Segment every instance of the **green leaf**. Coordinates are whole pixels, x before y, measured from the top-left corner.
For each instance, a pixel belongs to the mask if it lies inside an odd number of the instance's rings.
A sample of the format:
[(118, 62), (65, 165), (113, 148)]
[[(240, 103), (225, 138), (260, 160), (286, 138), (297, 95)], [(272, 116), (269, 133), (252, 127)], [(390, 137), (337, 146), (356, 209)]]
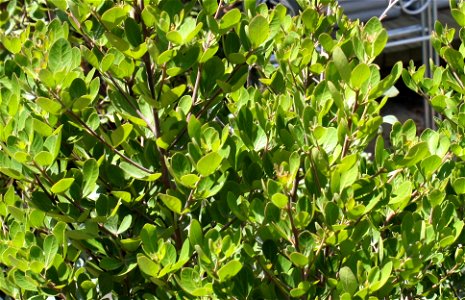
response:
[(319, 43), (323, 46), (324, 50), (330, 53), (332, 52), (337, 43), (332, 37), (332, 36), (326, 33), (322, 33), (318, 38)]
[(446, 107), (446, 101), (447, 97), (443, 95), (436, 95), (430, 100), (431, 104), (436, 111), (440, 113), (442, 113)]
[(14, 270), (13, 272), (13, 276), (14, 282), (16, 285), (22, 289), (30, 291), (37, 291), (37, 283), (30, 277), (29, 276), (25, 276), (22, 272), (18, 270)]
[(242, 269), (242, 264), (240, 261), (236, 260), (232, 260), (227, 263), (218, 270), (217, 274), (220, 282), (224, 282), (233, 277)]
[(336, 224), (338, 217), (339, 219), (339, 214), (340, 210), (338, 206), (333, 202), (327, 202), (326, 206), (325, 207), (324, 212), (326, 220), (326, 222), (328, 225), (332, 225)]
[(63, 193), (67, 191), (71, 186), (75, 179), (73, 178), (63, 178), (57, 182), (51, 187), (51, 191), (56, 194)]
[(73, 80), (69, 88), (69, 92), (72, 99), (74, 100), (86, 94), (87, 92), (87, 86), (84, 80), (80, 78), (77, 78)]
[(299, 282), (298, 286), (290, 291), (290, 295), (294, 298), (298, 298), (303, 296), (306, 294), (310, 287), (310, 283), (306, 281), (302, 281), (304, 282)]
[(192, 219), (191, 223), (190, 223), (188, 235), (189, 239), (190, 242), (193, 247), (196, 245), (202, 246), (203, 244), (203, 235), (202, 228), (200, 224), (196, 219)]
[(115, 6), (105, 11), (101, 17), (101, 20), (106, 27), (110, 30), (114, 28), (123, 22), (127, 16), (126, 12), (123, 8), (118, 6)]
[(82, 195), (83, 197), (87, 197), (90, 193), (92, 193), (95, 187), (99, 174), (99, 167), (97, 161), (93, 158), (86, 160), (84, 164), (82, 169), (83, 175), (83, 180)]
[(197, 164), (196, 168), (199, 173), (203, 176), (206, 177), (214, 173), (216, 170), (220, 165), (222, 161), (222, 157), (217, 153), (215, 152), (211, 152), (200, 159)]
[(174, 154), (171, 158), (170, 165), (173, 173), (176, 178), (180, 178), (184, 175), (189, 174), (192, 170), (192, 165), (188, 157), (185, 155), (178, 152)]
[(157, 277), (160, 269), (160, 265), (156, 263), (144, 255), (142, 254), (138, 254), (137, 257), (137, 263), (141, 271), (146, 274), (153, 277)]
[(333, 51), (333, 60), (339, 73), (341, 77), (345, 82), (349, 83), (351, 79), (351, 72), (350, 68), (349, 63), (346, 56), (343, 51), (340, 47), (336, 47)]
[(112, 46), (119, 50), (119, 51), (124, 52), (128, 50), (129, 50), (129, 43), (120, 37), (110, 32), (105, 32), (105, 35), (108, 40)]
[(196, 26), (196, 22), (195, 19), (191, 18), (187, 18), (184, 23), (180, 26), (179, 31), (180, 33), (183, 37), (183, 43), (188, 43), (199, 33), (202, 28), (203, 25), (200, 21)]
[(334, 149), (336, 146), (338, 142), (338, 133), (336, 128), (332, 127), (323, 127), (319, 126), (314, 129), (313, 133), (318, 142), (319, 145), (323, 148), (326, 153), (331, 153)]
[(261, 15), (257, 15), (250, 21), (248, 29), (248, 37), (251, 43), (253, 48), (255, 48), (259, 47), (262, 43), (266, 41), (269, 35), (269, 31), (270, 31), (268, 22), (266, 18)]
[(389, 262), (385, 264), (381, 270), (381, 274), (380, 279), (372, 284), (371, 285), (369, 290), (373, 292), (376, 291), (380, 289), (385, 285), (389, 278), (392, 270), (393, 265), (392, 261), (389, 261)]
[(352, 295), (357, 291), (358, 287), (358, 283), (356, 278), (354, 274), (350, 268), (346, 266), (343, 266), (339, 271), (339, 278), (341, 282), (343, 290), (346, 292), (350, 293)]
[(7, 50), (13, 54), (19, 53), (21, 51), (22, 45), (21, 41), (19, 37), (14, 37), (14, 36), (10, 38), (7, 37), (2, 35), (1, 40), (0, 40), (3, 45)]
[(20, 171), (7, 167), (0, 167), (0, 172), (11, 178), (19, 180), (23, 179), (24, 177)]
[(132, 131), (133, 127), (133, 125), (129, 123), (125, 123), (120, 126), (115, 130), (111, 133), (111, 137), (112, 145), (115, 147), (119, 146), (121, 143), (125, 142)]
[(118, 199), (120, 199), (126, 202), (126, 203), (130, 203), (132, 202), (132, 198), (130, 193), (126, 191), (111, 191), (111, 195), (112, 194)]
[(143, 43), (142, 34), (139, 25), (134, 19), (129, 17), (124, 22), (125, 30), (125, 34), (127, 39), (131, 45), (131, 46), (136, 47)]
[(47, 138), (44, 143), (45, 148), (50, 152), (54, 159), (57, 158), (58, 154), (59, 154), (61, 149), (62, 131), (63, 125), (61, 125), (52, 133), (54, 134), (48, 137)]
[(288, 202), (288, 197), (285, 195), (281, 193), (275, 193), (271, 198), (272, 203), (277, 207), (281, 209), (286, 207), (286, 206)]
[(167, 207), (172, 211), (178, 214), (181, 214), (182, 206), (182, 202), (176, 197), (166, 194), (159, 194), (158, 196)]
[(205, 12), (209, 15), (214, 15), (216, 12), (218, 8), (218, 4), (217, 0), (203, 0), (202, 3), (203, 8)]
[[(148, 173), (142, 170), (141, 170), (133, 165), (126, 162), (121, 162), (120, 164), (120, 168), (127, 174), (132, 177), (138, 179), (143, 180), (149, 177), (150, 177), (151, 174)], [(159, 178), (160, 173), (154, 173), (159, 175), (157, 175)]]
[(72, 62), (72, 50), (70, 44), (66, 39), (60, 38), (54, 43), (50, 49), (48, 60), (48, 66), (51, 71), (55, 73), (62, 70), (66, 70)]
[(54, 159), (53, 155), (50, 152), (42, 151), (40, 152), (34, 156), (34, 160), (39, 166), (44, 167), (49, 166), (53, 163)]
[(181, 175), (180, 182), (185, 186), (191, 188), (195, 188), (200, 179), (200, 177), (194, 174), (187, 174), (182, 176)]
[(56, 239), (54, 235), (48, 235), (44, 240), (43, 246), (44, 254), (45, 260), (44, 258), (45, 269), (48, 269), (51, 265), (58, 251), (58, 244)]
[(463, 72), (464, 68), (464, 58), (462, 54), (458, 51), (454, 49), (450, 48), (446, 48), (444, 52), (444, 59), (446, 60), (450, 67), (451, 67), (455, 70), (461, 72)]
[(48, 136), (52, 135), (53, 131), (53, 129), (47, 124), (39, 120), (34, 118), (32, 122), (33, 124), (33, 129), (38, 133), (43, 136)]
[(107, 271), (110, 271), (115, 270), (119, 268), (123, 265), (123, 262), (121, 260), (109, 257), (105, 257), (101, 259), (99, 264), (101, 268), (102, 268)]
[(427, 156), (430, 154), (428, 148), (428, 146), (426, 142), (420, 142), (409, 149), (409, 150), (401, 162), (401, 164), (408, 167), (412, 166), (421, 161)]
[(459, 178), (458, 178), (453, 181), (452, 182), (452, 186), (456, 194), (460, 195), (465, 194), (465, 177), (461, 177)]
[(183, 38), (181, 34), (177, 31), (171, 31), (166, 34), (166, 38), (171, 42), (175, 44), (180, 45), (184, 43)]
[(293, 179), (296, 176), (299, 170), (300, 166), (301, 158), (299, 153), (298, 152), (294, 152), (290, 155), (289, 160), (289, 167), (290, 175)]
[(357, 90), (361, 88), (362, 84), (366, 82), (370, 77), (371, 74), (370, 69), (367, 65), (362, 63), (362, 64), (357, 65), (352, 71), (350, 78), (350, 82), (352, 87)]
[(141, 239), (143, 244), (143, 249), (146, 254), (151, 255), (158, 251), (158, 238), (155, 225), (146, 223), (143, 227), (141, 231), (140, 236)]
[(62, 109), (62, 107), (60, 103), (47, 98), (42, 97), (38, 97), (36, 101), (36, 102), (41, 108), (43, 110), (54, 115), (59, 115)]
[(460, 9), (454, 8), (450, 10), (453, 17), (457, 23), (460, 27), (465, 27), (465, 15)]
[(241, 13), (238, 8), (234, 8), (223, 15), (219, 23), (219, 28), (222, 30), (228, 30), (239, 22), (241, 18)]
[(298, 267), (305, 267), (309, 262), (308, 257), (298, 252), (294, 252), (290, 254), (290, 260)]
[(45, 212), (49, 212), (55, 208), (51, 200), (45, 193), (37, 191), (34, 191), (32, 194), (31, 201), (34, 206), (35, 207)]
[(111, 53), (107, 53), (103, 58), (100, 63), (100, 68), (102, 72), (105, 72), (109, 70), (113, 63), (115, 59), (115, 55)]
[(312, 34), (316, 29), (319, 16), (318, 12), (314, 9), (314, 8), (310, 7), (306, 9), (305, 10), (301, 15), (301, 18), (307, 30), (308, 29)]
[(50, 0), (51, 3), (56, 7), (63, 11), (66, 11), (68, 7), (66, 1), (60, 0)]
[(389, 204), (394, 205), (401, 207), (403, 207), (407, 204), (411, 197), (413, 187), (411, 182), (409, 181), (405, 181), (402, 183), (396, 184), (393, 189), (392, 197), (389, 202)]
[(130, 227), (132, 223), (132, 216), (133, 215), (129, 214), (125, 216), (121, 222), (120, 226), (118, 227), (117, 234), (121, 234), (128, 230)]

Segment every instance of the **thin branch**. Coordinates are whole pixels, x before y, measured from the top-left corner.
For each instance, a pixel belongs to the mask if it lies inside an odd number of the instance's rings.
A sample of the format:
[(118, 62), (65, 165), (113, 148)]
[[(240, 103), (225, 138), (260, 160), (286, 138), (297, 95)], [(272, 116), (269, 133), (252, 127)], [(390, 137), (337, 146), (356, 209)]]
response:
[(293, 182), (293, 186), (287, 205), (287, 209), (291, 226), (292, 231), (294, 236), (294, 247), (296, 248), (297, 252), (300, 252), (299, 237), (299, 232), (295, 225), (292, 210), (292, 202), (296, 202), (298, 185), (300, 180), (299, 176), (297, 173), (296, 177)]
[(389, 3), (388, 7), (387, 7), (379, 17), (380, 22), (381, 21), (385, 18), (387, 17), (387, 13), (393, 8), (395, 4), (399, 2), (401, 0), (390, 0)]
[(267, 277), (271, 279), (282, 292), (285, 296), (286, 294), (286, 299), (289, 299), (290, 288), (284, 283), (275, 276), (261, 260), (260, 257), (257, 257), (256, 259), (260, 266), (263, 270), (267, 276)]
[(84, 127), (87, 132), (93, 136), (123, 159), (124, 160), (128, 163), (141, 170), (150, 174), (152, 174), (152, 171), (139, 164), (115, 148), (107, 142), (99, 135), (92, 129), (73, 112), (71, 110), (67, 110), (67, 111), (78, 123)]
[[(210, 99), (206, 101), (205, 105), (202, 108), (195, 116), (198, 118), (204, 114), (210, 106), (221, 93), (222, 89), (218, 87), (214, 94), (210, 97)], [(172, 149), (187, 131), (187, 126), (185, 126), (176, 137), (167, 149), (168, 150)], [(226, 81), (230, 80), (233, 76), (245, 63), (241, 64), (239, 64), (235, 66), (233, 70), (231, 72)], [(253, 54), (253, 50), (246, 55), (246, 60)]]
[[(199, 64), (197, 70), (197, 75), (193, 90), (192, 98), (192, 102), (194, 106), (195, 105), (197, 101), (198, 94), (198, 90), (200, 85), (201, 74), (202, 70), (202, 64)], [(189, 120), (189, 115), (188, 118)]]

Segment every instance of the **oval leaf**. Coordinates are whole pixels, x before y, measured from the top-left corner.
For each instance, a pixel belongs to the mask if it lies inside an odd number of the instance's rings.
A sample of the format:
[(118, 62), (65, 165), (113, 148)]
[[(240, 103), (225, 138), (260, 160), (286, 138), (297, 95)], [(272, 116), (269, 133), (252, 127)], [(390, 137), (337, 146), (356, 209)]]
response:
[(197, 170), (201, 175), (205, 177), (210, 175), (213, 174), (220, 165), (222, 161), (222, 157), (217, 153), (215, 152), (211, 152), (205, 156), (200, 159), (197, 164)]
[(285, 195), (281, 193), (275, 193), (271, 198), (272, 203), (279, 208), (283, 208), (287, 205), (288, 199), (289, 198)]
[(167, 207), (172, 211), (178, 214), (181, 214), (182, 204), (180, 200), (176, 197), (170, 195), (164, 194), (159, 194), (158, 196)]
[(48, 269), (48, 268), (52, 263), (58, 251), (58, 244), (56, 238), (52, 235), (48, 235), (44, 240), (43, 246), (44, 252), (44, 258), (45, 268)]
[(369, 78), (371, 74), (370, 69), (367, 65), (362, 63), (362, 64), (356, 66), (352, 71), (350, 79), (350, 82), (353, 88), (357, 90), (362, 86), (362, 84), (366, 82)]
[(112, 145), (115, 147), (126, 141), (133, 128), (133, 125), (129, 123), (125, 123), (120, 126), (115, 130), (111, 133), (111, 137)]
[(97, 161), (94, 159), (89, 159), (84, 163), (82, 171), (83, 172), (83, 176), (84, 184), (82, 189), (82, 193), (83, 197), (85, 197), (89, 195), (94, 190), (95, 186), (95, 184), (99, 175), (99, 167)]
[(52, 72), (56, 72), (67, 68), (67, 66), (71, 63), (72, 59), (72, 50), (70, 44), (66, 39), (60, 38), (54, 43), (50, 49), (49, 56), (48, 67)]
[(160, 269), (160, 266), (151, 260), (147, 257), (141, 254), (140, 253), (137, 257), (137, 263), (141, 271), (146, 274), (153, 277), (157, 277), (158, 273)]
[(223, 282), (233, 277), (241, 270), (242, 266), (241, 262), (237, 260), (232, 260), (219, 269), (217, 275), (218, 273), (219, 281)]
[(354, 274), (350, 268), (346, 266), (340, 269), (339, 274), (339, 278), (341, 282), (343, 290), (353, 295), (358, 288), (358, 285), (357, 280)]
[(124, 9), (118, 6), (116, 6), (111, 8), (104, 12), (101, 18), (101, 20), (106, 27), (111, 30), (112, 29), (120, 24), (127, 16), (127, 14)]
[(74, 181), (74, 178), (64, 178), (60, 180), (51, 187), (51, 191), (56, 194), (66, 192), (70, 187)]
[(270, 31), (268, 22), (266, 18), (261, 15), (256, 15), (251, 21), (248, 28), (248, 36), (253, 48), (257, 48), (258, 47), (265, 41), (266, 41), (269, 35), (269, 31)]

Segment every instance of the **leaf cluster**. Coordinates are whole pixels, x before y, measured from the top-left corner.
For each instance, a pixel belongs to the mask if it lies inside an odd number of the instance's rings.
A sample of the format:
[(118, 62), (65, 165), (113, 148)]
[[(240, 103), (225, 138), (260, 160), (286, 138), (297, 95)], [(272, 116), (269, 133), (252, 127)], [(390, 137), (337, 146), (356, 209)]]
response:
[[(49, 296), (66, 299), (193, 299), (197, 298), (276, 299), (302, 298), (367, 299), (411, 297), (442, 298), (458, 297), (463, 289), (461, 274), (465, 264), (462, 246), (465, 191), (464, 96), (464, 46), (453, 49), (454, 31), (437, 23), (434, 45), (448, 65), (433, 67), (432, 78), (425, 78), (425, 67), (403, 69), (402, 63), (397, 63), (384, 79), (374, 61), (386, 45), (388, 34), (376, 17), (363, 24), (348, 19), (334, 0), (308, 0), (300, 15), (291, 18), (281, 4), (272, 9), (252, 1), (209, 1), (151, 0), (129, 1), (82, 0), (12, 1), (0, 5), (0, 275), (0, 291), (12, 298), (43, 299)], [(379, 130), (386, 121), (379, 111), (397, 91), (393, 85), (401, 76), (408, 86), (428, 98), (442, 118), (437, 120), (438, 130), (427, 129), (419, 135), (413, 121), (393, 124), (388, 148)], [(452, 13), (460, 26), (465, 26), (465, 4), (452, 5)], [(366, 152), (374, 142), (373, 155)], [(465, 43), (463, 28), (458, 36)]]

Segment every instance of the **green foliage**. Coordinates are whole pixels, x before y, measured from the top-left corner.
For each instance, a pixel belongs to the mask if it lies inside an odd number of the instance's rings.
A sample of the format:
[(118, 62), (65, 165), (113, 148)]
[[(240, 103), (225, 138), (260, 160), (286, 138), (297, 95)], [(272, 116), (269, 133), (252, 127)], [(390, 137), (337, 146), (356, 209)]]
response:
[[(465, 159), (464, 47), (452, 48), (453, 31), (437, 23), (434, 44), (448, 65), (433, 68), (432, 78), (424, 78), (425, 67), (404, 69), (398, 62), (384, 79), (374, 61), (386, 44), (388, 34), (376, 17), (364, 24), (348, 20), (334, 1), (310, 0), (299, 16), (290, 17), (282, 4), (271, 10), (248, 0), (242, 12), (235, 1), (78, 1), (9, 2), (2, 6), (0, 22), (0, 223), (0, 291), (13, 298), (36, 299), (51, 296), (58, 298), (98, 299), (109, 296), (126, 299), (191, 299), (198, 298), (277, 299), (300, 298), (368, 299), (409, 297), (452, 298), (463, 288), (463, 213), (465, 189)], [(433, 107), (442, 115), (436, 132), (428, 128), (419, 137), (413, 121), (393, 124), (389, 149), (380, 135), (380, 108), (397, 92), (394, 85), (401, 75), (408, 86), (429, 98)], [(465, 6), (461, 3), (453, 5), (452, 14), (462, 26)], [(375, 140), (373, 155), (366, 154), (369, 144)]]

